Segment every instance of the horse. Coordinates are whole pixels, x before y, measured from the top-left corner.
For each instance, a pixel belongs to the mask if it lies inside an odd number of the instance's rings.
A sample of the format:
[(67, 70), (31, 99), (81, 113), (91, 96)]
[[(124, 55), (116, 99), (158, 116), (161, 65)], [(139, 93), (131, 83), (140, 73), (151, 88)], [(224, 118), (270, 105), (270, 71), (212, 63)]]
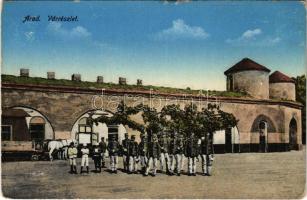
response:
[(68, 147), (71, 142), (74, 142), (76, 145), (76, 140), (72, 139), (64, 139), (60, 140), (55, 140), (49, 141), (48, 145), (49, 157), (51, 162), (53, 159), (52, 153), (56, 150), (58, 159), (67, 159), (67, 153)]

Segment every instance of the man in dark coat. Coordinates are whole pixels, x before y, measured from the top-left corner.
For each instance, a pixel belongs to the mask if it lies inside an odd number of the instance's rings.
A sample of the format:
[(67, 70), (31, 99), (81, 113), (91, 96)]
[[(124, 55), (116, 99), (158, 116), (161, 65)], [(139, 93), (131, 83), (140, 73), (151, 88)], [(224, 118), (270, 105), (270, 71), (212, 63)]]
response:
[(169, 175), (173, 175), (174, 173), (176, 158), (175, 160), (176, 150), (176, 134), (174, 131), (171, 135), (171, 136), (169, 144), (169, 156), (170, 160)]
[(198, 156), (198, 140), (195, 136), (193, 132), (191, 132), (191, 134), (187, 141), (186, 148), (186, 155), (188, 158), (188, 175), (191, 176), (196, 176), (196, 160)]
[(130, 140), (129, 141), (128, 133), (125, 133), (125, 139), (123, 140), (122, 141), (121, 149), (123, 158), (123, 161), (124, 171), (127, 172), (129, 171), (129, 159), (128, 152)]
[(177, 176), (180, 176), (183, 159), (184, 151), (185, 150), (184, 147), (184, 142), (183, 135), (180, 134), (175, 141), (176, 141), (175, 155), (176, 165), (176, 170)]
[(129, 174), (133, 173), (137, 174), (138, 170), (137, 161), (138, 163), (138, 144), (135, 140), (135, 135), (133, 135), (132, 134), (130, 143), (128, 147), (129, 164), (129, 172), (128, 172)]
[(101, 167), (104, 168), (105, 166), (105, 155), (107, 147), (107, 145), (105, 141), (104, 137), (101, 137), (101, 141), (100, 141), (99, 145), (101, 152)]
[(153, 163), (153, 172), (152, 176), (156, 176), (157, 166), (158, 159), (160, 158), (161, 149), (158, 140), (157, 135), (153, 135), (152, 137), (152, 141), (148, 143), (148, 158), (149, 158), (145, 174), (145, 176), (149, 176), (148, 175), (150, 168), (150, 167)]
[(166, 164), (165, 169), (166, 169), (166, 173), (169, 174), (170, 160), (168, 152), (169, 152), (169, 142), (170, 142), (168, 137), (166, 133), (163, 133), (159, 140), (159, 143), (161, 148), (160, 165), (161, 172), (163, 171), (164, 163)]
[(214, 158), (213, 138), (213, 134), (208, 133), (205, 135), (206, 136), (201, 138), (201, 143), (200, 148), (202, 160), (202, 167), (203, 175), (206, 176), (211, 176), (212, 163)]
[(120, 148), (118, 141), (116, 141), (115, 137), (112, 137), (110, 142), (108, 144), (107, 148), (109, 153), (110, 159), (110, 163), (111, 169), (110, 167), (111, 173), (117, 173), (118, 157), (118, 155)]
[(95, 171), (100, 173), (101, 171), (101, 160), (102, 156), (101, 155), (101, 150), (100, 146), (96, 143), (93, 147), (92, 159), (94, 160), (95, 170)]
[(140, 159), (140, 161), (142, 169), (141, 168), (142, 173), (145, 173), (146, 172), (146, 168), (148, 161), (148, 144), (147, 137), (144, 137), (146, 136), (142, 134), (141, 137), (141, 142), (139, 144), (138, 148)]

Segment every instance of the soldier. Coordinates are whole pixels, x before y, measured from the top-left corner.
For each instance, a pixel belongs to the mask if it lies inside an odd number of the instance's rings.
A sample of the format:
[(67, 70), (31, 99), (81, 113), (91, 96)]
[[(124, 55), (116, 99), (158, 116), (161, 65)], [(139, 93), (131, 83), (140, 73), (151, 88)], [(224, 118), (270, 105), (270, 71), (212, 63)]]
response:
[(152, 141), (148, 143), (148, 161), (146, 170), (145, 175), (145, 176), (149, 176), (148, 175), (150, 168), (150, 167), (153, 163), (153, 171), (154, 169), (152, 176), (156, 176), (157, 167), (157, 163), (160, 156), (160, 146), (158, 140), (157, 135), (153, 135), (152, 137)]
[(145, 173), (145, 172), (148, 160), (147, 154), (148, 152), (148, 148), (147, 137), (146, 139), (145, 135), (141, 135), (141, 142), (139, 144), (138, 148), (140, 159), (142, 169), (141, 170), (144, 175)]
[(160, 139), (159, 142), (161, 149), (160, 164), (161, 172), (163, 172), (164, 162), (166, 163), (166, 173), (169, 174), (170, 160), (168, 153), (169, 151), (169, 140), (166, 134), (163, 134)]
[(105, 155), (107, 147), (107, 145), (105, 141), (104, 142), (104, 137), (101, 137), (101, 141), (100, 141), (99, 145), (101, 152), (101, 167), (104, 168), (105, 166)]
[(102, 156), (100, 155), (102, 155), (100, 146), (96, 143), (93, 147), (93, 154), (92, 159), (94, 160), (95, 170), (95, 171), (100, 173), (101, 171), (101, 160)]
[(83, 171), (83, 167), (86, 166), (87, 171), (85, 172), (89, 173), (89, 159), (88, 161), (89, 149), (88, 150), (87, 145), (88, 144), (84, 143), (82, 148), (81, 151), (82, 156), (81, 159), (81, 172), (80, 172), (82, 175)]
[(123, 161), (124, 171), (127, 172), (128, 172), (129, 168), (128, 170), (129, 166), (129, 163), (128, 148), (130, 141), (128, 137), (128, 133), (125, 133), (125, 138), (126, 139), (122, 140), (121, 150), (122, 148)]
[(108, 144), (107, 148), (109, 153), (110, 159), (111, 173), (115, 173), (117, 174), (118, 155), (119, 149), (119, 145), (118, 141), (116, 141), (115, 137), (112, 137), (110, 142)]
[(68, 155), (71, 169), (70, 172), (71, 173), (77, 174), (76, 160), (78, 151), (73, 142), (71, 142), (69, 147), (68, 150)]
[(175, 133), (172, 133), (171, 136), (169, 144), (169, 156), (170, 162), (169, 171), (169, 175), (174, 175), (175, 162), (176, 160), (175, 161), (176, 147), (176, 140)]
[(132, 134), (130, 143), (128, 147), (129, 149), (128, 148), (129, 162), (129, 172), (128, 172), (129, 174), (133, 173), (137, 174), (138, 170), (137, 164), (138, 158), (138, 144), (135, 140), (135, 135), (133, 135)]
[(188, 158), (188, 175), (191, 176), (196, 176), (196, 160), (198, 156), (198, 139), (195, 137), (193, 132), (192, 131), (190, 137), (187, 141), (186, 148), (186, 155)]
[(180, 136), (175, 140), (176, 142), (175, 161), (176, 159), (176, 168), (177, 176), (180, 176), (182, 164), (183, 162), (184, 146), (184, 140), (182, 135), (178, 135)]
[(213, 135), (208, 133), (207, 133), (205, 137), (202, 137), (201, 142), (200, 151), (201, 149), (202, 165), (203, 175), (206, 176), (211, 176), (211, 172), (212, 164), (214, 157), (213, 138), (212, 140)]

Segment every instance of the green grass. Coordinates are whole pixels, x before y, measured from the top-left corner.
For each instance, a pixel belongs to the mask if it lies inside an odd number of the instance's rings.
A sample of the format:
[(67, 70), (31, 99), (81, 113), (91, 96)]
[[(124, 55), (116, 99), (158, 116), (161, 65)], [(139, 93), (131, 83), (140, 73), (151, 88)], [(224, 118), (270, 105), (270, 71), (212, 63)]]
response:
[[(25, 84), (45, 85), (60, 86), (67, 86), (85, 88), (94, 89), (92, 88), (99, 89), (119, 89), (130, 90), (149, 91), (151, 88), (155, 92), (169, 93), (172, 94), (193, 94), (195, 95), (200, 94), (200, 90), (193, 90), (189, 88), (185, 89), (167, 87), (159, 86), (146, 85), (142, 86), (132, 85), (122, 85), (111, 83), (100, 83), (85, 81), (78, 82), (65, 79), (56, 79), (52, 80), (44, 78), (36, 77), (22, 77), (11, 75), (1, 74), (2, 82), (8, 83)], [(208, 93), (210, 96), (231, 97), (247, 97), (248, 95), (244, 93), (240, 92), (216, 91), (215, 90), (211, 91), (209, 89)], [(208, 91), (202, 90), (202, 95), (206, 95)]]

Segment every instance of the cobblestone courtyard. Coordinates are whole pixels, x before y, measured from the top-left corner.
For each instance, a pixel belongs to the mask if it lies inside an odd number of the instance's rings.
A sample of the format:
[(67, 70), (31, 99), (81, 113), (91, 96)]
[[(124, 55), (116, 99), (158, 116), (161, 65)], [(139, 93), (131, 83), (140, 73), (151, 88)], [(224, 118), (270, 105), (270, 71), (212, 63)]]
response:
[[(120, 172), (117, 174), (110, 174), (104, 170), (102, 174), (96, 174), (96, 173), (72, 175), (68, 173), (69, 167), (67, 161), (60, 161), (14, 162), (2, 163), (2, 192), (4, 196), (14, 198), (300, 198), (304, 195), (305, 187), (305, 150), (279, 153), (272, 153), (262, 154), (258, 153), (224, 154), (216, 155), (214, 163), (213, 176), (210, 177), (198, 175), (196, 177), (183, 175), (179, 177), (175, 176), (170, 177), (163, 174), (159, 174), (155, 177), (144, 177), (140, 174), (136, 175), (130, 175)], [(200, 161), (198, 164), (198, 170), (200, 173)], [(93, 169), (93, 163), (91, 162), (90, 168)]]

